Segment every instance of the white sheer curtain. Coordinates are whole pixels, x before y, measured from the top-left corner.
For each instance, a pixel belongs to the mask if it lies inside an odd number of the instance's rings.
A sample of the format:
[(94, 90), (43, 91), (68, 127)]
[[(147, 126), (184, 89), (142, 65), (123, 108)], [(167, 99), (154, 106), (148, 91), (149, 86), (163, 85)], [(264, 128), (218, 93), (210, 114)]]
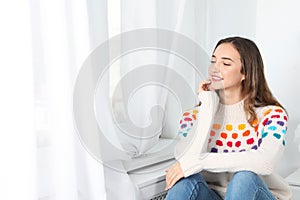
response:
[(36, 152), (35, 137), (33, 129), (34, 124), (33, 117), (34, 114), (33, 109), (34, 104), (33, 91), (33, 75), (31, 45), (30, 12), (28, 2), (22, 1), (12, 1), (6, 2), (0, 1), (0, 22), (1, 26), (0, 37), (0, 53), (1, 57), (0, 62), (0, 89), (1, 93), (0, 102), (0, 118), (1, 122), (0, 129), (0, 157), (1, 161), (0, 168), (0, 199), (36, 199), (36, 164)]
[[(59, 199), (63, 200), (70, 199), (105, 199), (106, 194), (105, 189), (103, 171), (103, 166), (90, 155), (81, 144), (78, 134), (76, 133), (73, 118), (73, 93), (76, 77), (83, 62), (95, 46), (89, 45), (95, 42), (95, 36), (89, 32), (95, 27), (90, 22), (89, 17), (94, 15), (96, 10), (91, 10), (86, 1), (65, 1), (56, 0), (52, 1), (31, 1), (30, 7), (31, 11), (33, 42), (33, 47), (36, 105), (36, 117), (37, 151), (38, 199)], [(97, 25), (102, 27), (102, 35), (97, 35), (98, 42), (108, 39), (105, 31), (107, 27), (106, 23)], [(106, 19), (106, 14), (100, 10), (106, 11), (105, 1), (101, 1), (105, 4), (98, 6), (97, 13), (102, 14), (102, 18)]]
[[(1, 163), (0, 180), (0, 199), (11, 199), (72, 200), (115, 199), (117, 193), (124, 199), (140, 198), (133, 183), (127, 174), (112, 173), (107, 169), (87, 151), (75, 130), (73, 115), (73, 92), (76, 79), (84, 61), (99, 45), (116, 35), (129, 31), (146, 28), (163, 29), (183, 34), (205, 48), (206, 44), (206, 1), (170, 1), (144, 1), (132, 0), (128, 1), (108, 0), (93, 1), (67, 0), (40, 1), (36, 0), (26, 1), (15, 1), (11, 3), (0, 3), (1, 25), (4, 24), (4, 31), (1, 30), (1, 46), (6, 45), (2, 53), (1, 70), (5, 68), (1, 76), (1, 90), (8, 94), (1, 101), (1, 114), (6, 113), (1, 120), (5, 127), (0, 134), (5, 136), (1, 143), (1, 157), (5, 161)], [(178, 119), (172, 111), (173, 108), (180, 112), (174, 99), (168, 92), (158, 87), (147, 87), (131, 100), (133, 104), (128, 107), (133, 122), (142, 127), (150, 123), (147, 117), (152, 106), (159, 105), (163, 108), (170, 107), (164, 111), (168, 122), (175, 125), (164, 127), (166, 137), (173, 137), (176, 131)], [(188, 84), (192, 87), (196, 86), (195, 75), (188, 70), (179, 59), (168, 55), (159, 55), (155, 52), (147, 51), (138, 55), (134, 54), (122, 59), (119, 66), (129, 67), (109, 74), (109, 82), (107, 87), (110, 93), (114, 82), (139, 65), (156, 64), (168, 66), (183, 77), (189, 79)], [(106, 183), (110, 181), (119, 187), (116, 191)], [(141, 152), (145, 151), (154, 144), (145, 144), (139, 146), (144, 148)], [(170, 81), (166, 73), (166, 82)]]
[[(141, 67), (147, 68), (148, 65), (156, 65), (159, 70), (164, 67), (166, 68), (164, 80), (155, 80), (162, 85), (155, 84), (140, 86), (131, 97), (130, 102), (123, 102), (128, 104), (130, 119), (141, 127), (146, 127), (155, 121), (151, 119), (150, 114), (151, 108), (154, 116), (158, 121), (162, 117), (159, 113), (159, 109), (152, 109), (155, 106), (159, 106), (163, 111), (166, 123), (176, 125), (174, 126), (164, 126), (162, 123), (157, 126), (163, 126), (163, 134), (168, 137), (175, 137), (171, 134), (176, 132), (177, 117), (180, 112), (180, 107), (168, 89), (173, 85), (169, 72), (173, 71), (184, 78), (191, 88), (195, 88), (199, 75), (190, 65), (185, 63), (176, 55), (172, 52), (176, 47), (178, 40), (176, 34), (181, 34), (193, 41), (204, 51), (206, 47), (207, 5), (206, 1), (181, 1), (177, 0), (157, 1), (145, 1), (132, 0), (128, 1), (121, 1), (121, 24), (121, 32), (133, 31), (137, 29), (145, 29), (150, 28), (157, 29), (157, 33), (153, 32), (154, 37), (160, 37), (160, 30), (170, 30), (170, 37), (174, 37), (172, 45), (167, 53), (160, 51), (159, 44), (157, 49), (142, 48), (137, 51), (124, 55), (120, 59), (120, 70), (119, 72), (120, 80)], [(151, 141), (147, 141), (148, 145), (140, 144), (140, 150), (137, 154), (145, 152), (151, 145)], [(200, 76), (205, 76), (206, 72), (206, 66), (197, 66), (201, 72)], [(144, 70), (144, 74), (138, 75), (146, 80), (150, 75), (150, 71)], [(194, 54), (194, 58), (202, 54), (191, 47), (190, 54)], [(178, 91), (174, 90), (175, 96), (185, 91)], [(147, 135), (149, 134), (145, 128), (143, 134)], [(129, 85), (123, 84), (123, 88), (130, 87)], [(140, 112), (142, 110), (145, 112)]]
[[(122, 47), (127, 45), (129, 46), (137, 42), (144, 35), (145, 40), (149, 39), (147, 30), (151, 29), (157, 29), (157, 32), (153, 31), (151, 39), (159, 41), (160, 34), (160, 30), (170, 30), (169, 36), (174, 38), (173, 43), (174, 47), (170, 46), (167, 52), (163, 52), (159, 47), (159, 43), (156, 49), (146, 48), (148, 46), (138, 46), (133, 50), (124, 55), (120, 53), (120, 57), (111, 65), (110, 78), (111, 84), (109, 90), (111, 97), (106, 101), (111, 101), (113, 109), (115, 109), (115, 121), (110, 124), (118, 123), (128, 135), (115, 128), (115, 132), (119, 137), (121, 145), (127, 153), (135, 157), (143, 154), (152, 147), (158, 141), (158, 137), (175, 138), (177, 131), (178, 117), (182, 111), (181, 109), (187, 109), (188, 107), (182, 108), (176, 97), (180, 96), (184, 96), (185, 92), (179, 87), (171, 92), (167, 89), (175, 89), (170, 86), (177, 84), (172, 78), (184, 77), (185, 83), (195, 90), (196, 82), (199, 81), (199, 74), (188, 64), (183, 61), (178, 55), (175, 55), (171, 52), (176, 48), (177, 42), (176, 34), (183, 34), (204, 49), (206, 42), (206, 1), (145, 1), (132, 0), (128, 1), (110, 1), (109, 5), (119, 6), (118, 9), (111, 8), (108, 10), (109, 16), (118, 16), (114, 23), (108, 26), (113, 26), (110, 33), (115, 36), (121, 33), (125, 36), (121, 40)], [(135, 189), (130, 183), (130, 178), (125, 174), (110, 169), (106, 169), (105, 174), (109, 199), (119, 199), (124, 198), (128, 199), (141, 198), (132, 193)], [(100, 123), (104, 127), (110, 123), (106, 116), (99, 115)], [(203, 52), (198, 52), (190, 45), (189, 53), (197, 57), (202, 56)], [(127, 41), (125, 34), (134, 34), (135, 31), (142, 31), (138, 34)], [(202, 73), (202, 79), (206, 72), (206, 66), (197, 66)], [(106, 108), (105, 100), (101, 99), (101, 95), (98, 95), (100, 104), (103, 105), (102, 111)], [(185, 105), (193, 106), (197, 103), (192, 98)], [(151, 71), (151, 67), (157, 67), (156, 74)], [(109, 177), (114, 177), (120, 180), (116, 182)], [(159, 129), (159, 133), (153, 137), (153, 133)], [(114, 188), (120, 188), (117, 193), (114, 193)], [(178, 77), (172, 76), (173, 71)], [(117, 91), (118, 83), (121, 90)], [(159, 79), (163, 72), (164, 77)], [(162, 111), (164, 116), (164, 121), (162, 118)], [(138, 139), (134, 136), (139, 135)], [(113, 128), (110, 133), (114, 132)], [(112, 39), (111, 44), (114, 44)], [(137, 83), (141, 85), (134, 85)]]

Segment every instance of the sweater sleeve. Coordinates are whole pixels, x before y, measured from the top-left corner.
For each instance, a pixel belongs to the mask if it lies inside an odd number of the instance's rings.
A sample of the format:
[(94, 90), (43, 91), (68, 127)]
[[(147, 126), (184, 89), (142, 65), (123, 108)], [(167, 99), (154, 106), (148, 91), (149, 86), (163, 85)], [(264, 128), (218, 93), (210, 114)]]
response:
[[(192, 121), (194, 123), (193, 127), (186, 129), (185, 125), (179, 129), (179, 135), (183, 135), (185, 137), (178, 142), (175, 148), (174, 154), (176, 159), (182, 161), (184, 164), (186, 159), (203, 154), (207, 150), (208, 138), (208, 134), (211, 126), (212, 120), (216, 111), (219, 101), (219, 99), (216, 93), (212, 91), (202, 91), (198, 96), (201, 102), (201, 106), (197, 107), (197, 120)], [(186, 166), (189, 168), (194, 166)], [(198, 165), (195, 163), (196, 167)]]
[(261, 119), (258, 125), (259, 141), (258, 148), (243, 152), (221, 153), (203, 153), (198, 154), (195, 152), (184, 156), (179, 160), (185, 176), (187, 176), (203, 170), (214, 172), (234, 172), (244, 170), (249, 170), (261, 175), (272, 174), (275, 164), (281, 156), (283, 152), (285, 144), (285, 137), (287, 129), (287, 114), (282, 108), (274, 106), (267, 106), (264, 113), (261, 113)]

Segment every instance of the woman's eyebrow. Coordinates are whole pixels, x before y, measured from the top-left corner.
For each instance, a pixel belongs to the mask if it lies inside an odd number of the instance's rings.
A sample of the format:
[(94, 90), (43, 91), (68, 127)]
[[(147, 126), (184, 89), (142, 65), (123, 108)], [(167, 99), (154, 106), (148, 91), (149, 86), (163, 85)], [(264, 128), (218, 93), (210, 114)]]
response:
[[(234, 62), (234, 60), (228, 57), (221, 57), (221, 59), (230, 60), (232, 62)], [(212, 55), (212, 58), (216, 58), (216, 56), (214, 55)]]
[(233, 62), (234, 62), (234, 60), (228, 57), (221, 57), (221, 59), (229, 60)]

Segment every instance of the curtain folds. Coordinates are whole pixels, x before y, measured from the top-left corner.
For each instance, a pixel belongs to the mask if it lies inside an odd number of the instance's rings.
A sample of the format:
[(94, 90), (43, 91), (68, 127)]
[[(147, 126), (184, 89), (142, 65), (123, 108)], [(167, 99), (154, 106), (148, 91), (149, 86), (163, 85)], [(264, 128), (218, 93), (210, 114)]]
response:
[[(94, 12), (85, 1), (30, 1), (33, 41), (35, 92), (36, 122), (37, 148), (37, 178), (38, 186), (37, 191), (39, 199), (59, 199), (63, 200), (68, 199), (105, 199), (106, 195), (104, 181), (103, 166), (90, 155), (83, 146), (76, 130), (73, 118), (73, 93), (75, 81), (82, 64), (93, 48), (90, 44), (95, 42), (95, 36), (90, 33), (94, 27), (90, 19)], [(103, 35), (96, 37), (105, 40), (105, 31), (106, 24), (103, 24)], [(102, 17), (106, 17), (105, 12)]]
[[(135, 0), (123, 1), (117, 0), (113, 1), (101, 0), (97, 1), (65, 0), (42, 1), (32, 0), (20, 3), (20, 10), (15, 10), (20, 16), (5, 12), (1, 20), (9, 16), (14, 20), (15, 29), (6, 29), (7, 36), (17, 32), (15, 41), (22, 45), (22, 48), (16, 48), (16, 57), (8, 57), (17, 65), (22, 67), (16, 74), (21, 83), (22, 88), (20, 94), (11, 97), (23, 102), (19, 106), (15, 106), (15, 111), (20, 109), (24, 127), (16, 127), (15, 131), (24, 133), (16, 143), (18, 147), (13, 154), (16, 158), (22, 151), (22, 162), (8, 162), (9, 164), (23, 166), (22, 173), (10, 174), (3, 176), (7, 183), (3, 187), (8, 192), (0, 196), (1, 199), (8, 199), (13, 192), (15, 183), (15, 190), (20, 192), (21, 199), (61, 200), (142, 199), (139, 189), (129, 176), (120, 160), (113, 160), (113, 167), (102, 162), (85, 142), (74, 119), (74, 92), (77, 80), (85, 62), (97, 48), (107, 42), (107, 60), (112, 53), (112, 38), (130, 31), (150, 29), (158, 31), (150, 38), (159, 42), (159, 30), (169, 30), (171, 36), (182, 34), (201, 45), (205, 44), (205, 22), (200, 20), (206, 13), (197, 14), (199, 10), (205, 10), (206, 2), (188, 1), (141, 1)], [(178, 118), (183, 109), (177, 97), (183, 91), (169, 90), (173, 84), (173, 74), (186, 82), (188, 89), (195, 90), (197, 79), (193, 70), (189, 70), (191, 66), (180, 57), (171, 53), (172, 46), (177, 47), (176, 37), (167, 52), (154, 48), (150, 49), (144, 48), (121, 55), (112, 63), (110, 63), (103, 80), (91, 70), (91, 80), (98, 81), (99, 91), (95, 89), (94, 107), (99, 129), (106, 126), (105, 138), (129, 157), (141, 156), (154, 146), (160, 138), (176, 138)], [(95, 146), (103, 154), (110, 155), (106, 146)], [(134, 40), (121, 40), (118, 44), (122, 50), (126, 42), (135, 43)], [(193, 100), (183, 104), (186, 106), (196, 104)], [(129, 76), (136, 78), (139, 82), (134, 82)], [(18, 90), (17, 84), (13, 89)], [(1, 145), (8, 149), (7, 145)]]

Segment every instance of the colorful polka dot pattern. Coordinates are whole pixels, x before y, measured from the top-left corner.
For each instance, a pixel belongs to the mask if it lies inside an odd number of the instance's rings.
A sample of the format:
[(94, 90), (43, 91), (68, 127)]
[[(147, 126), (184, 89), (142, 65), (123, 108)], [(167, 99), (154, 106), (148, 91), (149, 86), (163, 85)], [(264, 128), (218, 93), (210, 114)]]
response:
[(183, 137), (187, 137), (189, 131), (190, 131), (194, 124), (197, 119), (198, 110), (196, 109), (192, 109), (194, 110), (191, 110), (184, 112), (180, 121), (180, 125), (178, 133), (178, 135), (182, 135)]
[(283, 146), (285, 146), (285, 137), (287, 129), (287, 128), (286, 124), (288, 119), (284, 112), (282, 109), (275, 109), (273, 113), (271, 113), (272, 111), (272, 109), (268, 109), (264, 114), (265, 118), (262, 124), (265, 127), (262, 131), (262, 138), (264, 138), (270, 135), (279, 140), (281, 139), (282, 141)]
[[(262, 143), (263, 139), (269, 136), (273, 137), (277, 140), (282, 140), (282, 144), (285, 145), (284, 137), (286, 133), (286, 127), (287, 117), (282, 109), (267, 109), (263, 114), (263, 118), (262, 122), (258, 125), (258, 118), (252, 122), (253, 127), (248, 124), (242, 123), (236, 125), (228, 123), (229, 124), (219, 124), (217, 123), (213, 124), (210, 133), (210, 137), (208, 141), (208, 146), (211, 152), (219, 153), (236, 152), (240, 152), (247, 151), (253, 149), (258, 149)], [(259, 130), (262, 130), (260, 135), (258, 131), (259, 129), (259, 125), (263, 127)]]
[[(229, 152), (233, 152), (240, 151), (238, 152), (246, 151), (246, 147), (245, 149), (240, 147), (245, 146), (243, 143), (247, 144), (249, 147), (247, 149), (257, 149), (257, 148), (259, 144), (258, 140), (254, 139), (257, 138), (250, 134), (251, 132), (249, 128), (246, 124), (242, 123), (235, 126), (232, 124), (225, 124), (223, 125), (216, 123), (211, 126), (213, 127), (212, 128), (210, 133), (209, 144), (211, 153), (212, 152), (222, 152), (226, 153)], [(224, 127), (223, 129), (221, 128)]]

